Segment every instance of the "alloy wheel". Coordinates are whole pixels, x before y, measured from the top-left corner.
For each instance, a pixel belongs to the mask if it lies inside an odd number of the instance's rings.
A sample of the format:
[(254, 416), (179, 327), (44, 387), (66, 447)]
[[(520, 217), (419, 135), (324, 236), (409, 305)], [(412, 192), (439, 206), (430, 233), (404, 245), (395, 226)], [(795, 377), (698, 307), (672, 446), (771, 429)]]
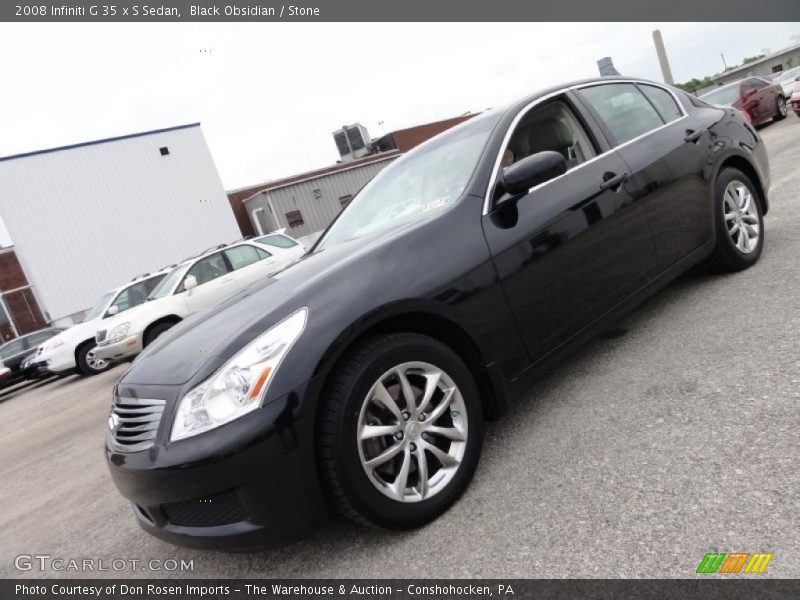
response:
[(406, 503), (426, 500), (445, 489), (457, 472), (465, 454), (468, 432), (466, 407), (460, 391), (450, 376), (432, 364), (421, 362), (406, 362), (398, 365), (387, 371), (375, 382), (363, 402), (358, 421), (357, 440), (362, 467), (371, 483), (383, 494), (393, 500)]
[(105, 369), (108, 363), (104, 360), (97, 357), (95, 353), (94, 349), (87, 351), (86, 358), (86, 363), (89, 368), (94, 371), (99, 371)]
[(760, 234), (760, 228), (758, 210), (752, 193), (746, 185), (740, 181), (734, 180), (727, 185), (724, 195), (724, 215), (726, 228), (731, 239), (739, 251), (745, 254), (751, 253), (757, 246)]
[(787, 114), (787, 107), (786, 100), (782, 97), (778, 99), (778, 109), (780, 116), (785, 117)]

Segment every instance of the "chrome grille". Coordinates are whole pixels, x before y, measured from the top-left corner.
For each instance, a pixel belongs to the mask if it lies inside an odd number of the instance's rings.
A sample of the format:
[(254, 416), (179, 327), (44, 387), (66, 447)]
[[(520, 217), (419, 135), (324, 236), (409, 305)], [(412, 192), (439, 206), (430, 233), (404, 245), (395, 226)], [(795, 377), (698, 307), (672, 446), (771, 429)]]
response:
[(153, 446), (165, 404), (165, 400), (115, 397), (108, 423), (110, 431), (110, 445), (115, 449), (125, 452), (136, 452), (148, 449)]
[(102, 343), (105, 339), (107, 334), (107, 330), (97, 330), (95, 338), (97, 343)]

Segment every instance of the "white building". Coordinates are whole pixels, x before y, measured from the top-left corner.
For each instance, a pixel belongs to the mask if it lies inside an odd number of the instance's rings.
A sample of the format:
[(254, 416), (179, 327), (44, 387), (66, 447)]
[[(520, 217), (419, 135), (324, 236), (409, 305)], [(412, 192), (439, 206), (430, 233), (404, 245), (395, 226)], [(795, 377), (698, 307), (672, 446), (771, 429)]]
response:
[(186, 125), (0, 158), (0, 213), (13, 240), (20, 263), (48, 320), (58, 324), (67, 324), (88, 308), (105, 292), (142, 273), (151, 272), (220, 243), (232, 241), (241, 236), (199, 124)]

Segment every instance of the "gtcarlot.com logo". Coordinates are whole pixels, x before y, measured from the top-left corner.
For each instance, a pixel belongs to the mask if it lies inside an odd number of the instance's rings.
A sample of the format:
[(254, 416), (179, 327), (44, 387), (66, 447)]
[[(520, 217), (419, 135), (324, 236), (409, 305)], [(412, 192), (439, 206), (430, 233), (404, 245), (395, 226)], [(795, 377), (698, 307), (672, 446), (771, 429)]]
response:
[(79, 558), (57, 557), (46, 554), (21, 554), (16, 557), (14, 561), (15, 568), (20, 571), (64, 571), (77, 572), (112, 571), (194, 571), (193, 559), (157, 559), (115, 558), (111, 559), (101, 558)]
[(759, 574), (764, 573), (773, 556), (773, 553), (757, 553), (736, 552), (732, 553), (707, 553), (702, 560), (697, 568), (696, 572), (704, 574), (712, 574), (716, 573), (725, 574), (748, 573), (746, 574)]

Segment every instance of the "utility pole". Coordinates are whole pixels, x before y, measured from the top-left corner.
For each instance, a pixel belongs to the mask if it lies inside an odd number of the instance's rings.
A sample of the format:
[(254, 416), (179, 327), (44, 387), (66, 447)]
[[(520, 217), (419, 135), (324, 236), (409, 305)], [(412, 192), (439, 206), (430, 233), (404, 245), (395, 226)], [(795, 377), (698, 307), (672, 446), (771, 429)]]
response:
[(724, 55), (725, 54), (721, 53), (721, 56), (724, 67), (724, 70), (727, 71), (727, 64), (725, 60)]
[(656, 50), (664, 82), (672, 86), (674, 83), (662, 36), (660, 30), (657, 29), (652, 32), (652, 35)]

